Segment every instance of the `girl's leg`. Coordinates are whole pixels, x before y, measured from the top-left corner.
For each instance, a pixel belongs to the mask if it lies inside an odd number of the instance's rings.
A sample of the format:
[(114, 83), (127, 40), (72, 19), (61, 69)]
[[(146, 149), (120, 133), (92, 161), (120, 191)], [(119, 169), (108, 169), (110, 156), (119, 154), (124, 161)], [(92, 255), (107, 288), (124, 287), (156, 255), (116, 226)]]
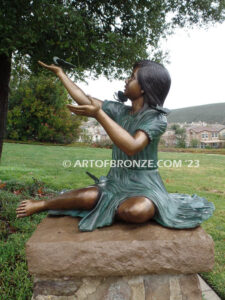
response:
[(80, 209), (89, 210), (93, 208), (96, 204), (99, 198), (99, 191), (98, 187), (94, 186), (83, 188), (76, 190), (69, 191), (51, 199), (45, 200), (25, 200), (21, 202), (16, 211), (17, 213), (17, 217), (19, 218), (28, 216), (41, 211), (50, 210), (61, 210)]
[(154, 215), (156, 210), (155, 207), (154, 203), (149, 199), (145, 197), (142, 197), (138, 196), (136, 197), (132, 197), (127, 199), (119, 206), (117, 210), (117, 214), (118, 218), (124, 221), (134, 223), (143, 223), (151, 219)]

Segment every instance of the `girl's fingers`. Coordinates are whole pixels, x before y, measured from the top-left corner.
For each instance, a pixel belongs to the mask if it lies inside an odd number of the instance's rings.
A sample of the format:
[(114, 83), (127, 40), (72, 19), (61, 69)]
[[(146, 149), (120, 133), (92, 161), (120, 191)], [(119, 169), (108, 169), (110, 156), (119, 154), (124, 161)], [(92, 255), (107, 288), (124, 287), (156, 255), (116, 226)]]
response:
[(52, 67), (58, 67), (53, 64), (49, 65), (48, 65), (40, 61), (38, 61), (39, 65), (40, 65), (45, 68), (47, 69), (54, 70)]
[(86, 110), (91, 108), (91, 106), (89, 105), (83, 105), (79, 106), (67, 105), (68, 108), (71, 109), (79, 111), (80, 110)]
[(71, 108), (71, 110), (78, 111), (86, 111), (86, 109), (78, 108)]
[(75, 106), (68, 104), (67, 105), (68, 109), (73, 113), (74, 113), (78, 115), (85, 115), (89, 116), (93, 115), (93, 105), (81, 105)]
[(80, 110), (85, 109), (81, 107), (83, 106), (70, 106), (69, 108), (76, 110)]
[(46, 67), (50, 67), (41, 61), (38, 61), (38, 64), (42, 66), (48, 68)]
[(73, 106), (75, 105), (67, 104), (67, 107), (73, 108), (82, 107), (81, 105)]
[(83, 112), (79, 111), (71, 111), (77, 115), (86, 115), (86, 113), (82, 111)]
[(80, 111), (84, 109), (78, 108), (78, 109), (74, 107), (69, 107), (68, 106), (69, 110), (74, 111)]
[(79, 113), (84, 113), (88, 111), (84, 109), (80, 109), (70, 108), (68, 109), (72, 112)]
[(82, 113), (86, 113), (83, 111), (77, 111), (73, 110), (75, 111), (70, 111), (76, 114)]

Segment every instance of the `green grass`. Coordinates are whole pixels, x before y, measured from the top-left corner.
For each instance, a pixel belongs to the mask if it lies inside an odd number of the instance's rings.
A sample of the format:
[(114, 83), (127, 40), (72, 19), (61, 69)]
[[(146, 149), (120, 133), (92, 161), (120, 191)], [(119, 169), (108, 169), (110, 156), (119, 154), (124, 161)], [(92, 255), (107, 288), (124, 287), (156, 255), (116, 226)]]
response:
[[(7, 181), (5, 188), (0, 190), (0, 202), (2, 206), (0, 222), (0, 265), (4, 266), (0, 270), (0, 294), (2, 300), (15, 299), (30, 299), (32, 292), (32, 281), (28, 273), (25, 258), (25, 243), (35, 229), (37, 225), (46, 214), (44, 213), (23, 219), (16, 219), (15, 209), (21, 199), (26, 198), (31, 194), (38, 199), (37, 190), (42, 184), (49, 189), (59, 190), (83, 187), (92, 184), (93, 180), (86, 175), (85, 170), (90, 172), (97, 176), (106, 175), (109, 168), (85, 168), (63, 167), (63, 160), (70, 160), (73, 165), (78, 160), (107, 160), (111, 158), (111, 150), (98, 148), (53, 146), (29, 145), (5, 143), (0, 170), (0, 178), (3, 182)], [(215, 243), (215, 266), (212, 272), (200, 274), (219, 295), (225, 300), (224, 286), (225, 282), (225, 262), (224, 258), (225, 248), (225, 226), (224, 222), (225, 216), (225, 179), (224, 175), (225, 163), (225, 155), (220, 155), (167, 152), (159, 152), (159, 159), (181, 161), (182, 167), (163, 167), (159, 169), (167, 190), (172, 193), (176, 192), (192, 194), (196, 193), (214, 203), (216, 208), (214, 215), (201, 226), (211, 235)], [(199, 160), (200, 167), (188, 167), (188, 160)], [(22, 191), (19, 195), (13, 194), (14, 190)]]
[(96, 148), (78, 147), (54, 146), (28, 145), (12, 144), (5, 143), (3, 152), (0, 175), (2, 180), (8, 180), (15, 179), (27, 183), (31, 183), (33, 177), (44, 182), (46, 186), (56, 189), (71, 188), (76, 188), (81, 186), (85, 186), (94, 182), (86, 175), (85, 171), (94, 172), (97, 177), (101, 176), (102, 172), (101, 168), (97, 168), (93, 171), (92, 167), (86, 168), (75, 168), (72, 166), (69, 168), (63, 168), (63, 160), (70, 160), (73, 165), (78, 160), (91, 160), (110, 159), (111, 155), (111, 150)]

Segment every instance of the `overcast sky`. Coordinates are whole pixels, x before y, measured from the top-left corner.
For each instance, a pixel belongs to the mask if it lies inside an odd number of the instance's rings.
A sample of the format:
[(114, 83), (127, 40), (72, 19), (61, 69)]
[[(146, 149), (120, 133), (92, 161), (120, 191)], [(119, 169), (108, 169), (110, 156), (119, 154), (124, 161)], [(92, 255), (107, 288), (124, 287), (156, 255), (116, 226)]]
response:
[[(167, 41), (163, 42), (163, 48), (168, 49), (170, 64), (166, 65), (171, 75), (172, 83), (169, 94), (163, 106), (172, 109), (207, 104), (212, 103), (225, 102), (225, 23), (219, 24), (206, 30), (202, 29), (185, 30), (180, 28), (174, 35), (169, 37)], [(124, 82), (115, 80), (111, 82), (103, 77), (94, 81), (88, 81), (88, 85), (81, 83), (77, 84), (86, 92), (93, 96), (102, 100), (106, 99), (113, 100), (113, 95), (116, 91), (124, 89)]]

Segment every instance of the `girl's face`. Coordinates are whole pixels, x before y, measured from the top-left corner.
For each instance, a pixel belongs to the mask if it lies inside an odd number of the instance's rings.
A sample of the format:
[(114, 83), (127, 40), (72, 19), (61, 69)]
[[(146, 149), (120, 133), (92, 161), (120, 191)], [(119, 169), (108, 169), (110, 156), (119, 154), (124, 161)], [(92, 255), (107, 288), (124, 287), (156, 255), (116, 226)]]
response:
[(126, 79), (125, 82), (126, 83), (124, 91), (124, 95), (128, 97), (131, 101), (134, 100), (135, 100), (143, 96), (144, 91), (141, 88), (140, 84), (138, 82), (137, 77), (138, 69), (140, 68), (135, 68), (132, 73), (130, 77), (131, 78)]

